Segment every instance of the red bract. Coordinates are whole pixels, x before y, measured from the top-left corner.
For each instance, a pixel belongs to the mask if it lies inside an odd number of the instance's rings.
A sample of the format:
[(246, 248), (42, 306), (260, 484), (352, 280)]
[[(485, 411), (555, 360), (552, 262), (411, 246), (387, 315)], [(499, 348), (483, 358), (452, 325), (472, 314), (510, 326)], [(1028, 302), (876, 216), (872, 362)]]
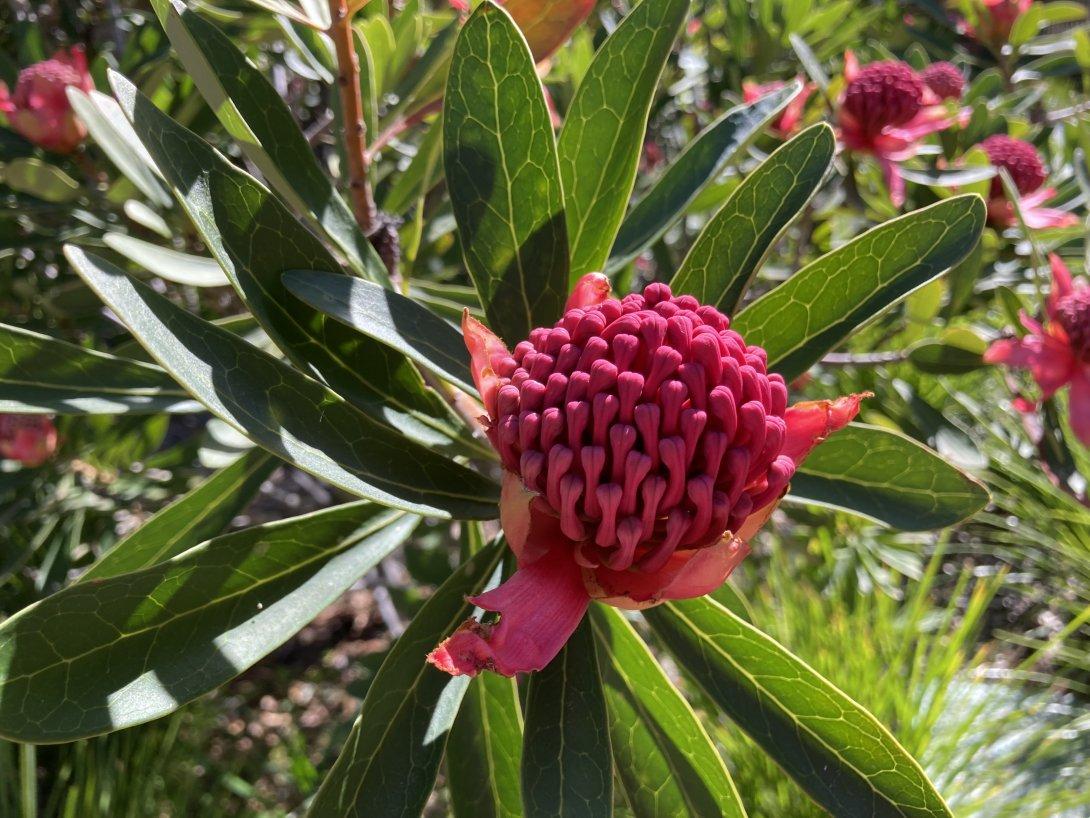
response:
[[(1007, 170), (1019, 193), (1022, 215), (1027, 226), (1033, 228), (1070, 226), (1079, 223), (1075, 215), (1058, 209), (1045, 207), (1044, 203), (1055, 195), (1055, 188), (1042, 187), (1048, 175), (1040, 155), (1031, 143), (1004, 135), (992, 135), (979, 144), (987, 155), (992, 165)], [(1012, 205), (1007, 199), (1000, 179), (995, 177), (992, 181), (989, 193), (988, 210), (989, 221), (1000, 228), (1017, 224), (1017, 215)]]
[(920, 74), (921, 78), (925, 84), (940, 100), (959, 100), (964, 90), (964, 78), (960, 71), (951, 62), (940, 61), (928, 65)]
[[(1047, 319), (1044, 325), (1023, 312), (1020, 321), (1029, 334), (1022, 338), (1007, 338), (995, 341), (983, 355), (986, 362), (1028, 369), (1041, 390), (1043, 398), (1048, 399), (1064, 386), (1070, 385), (1069, 413), (1072, 429), (1084, 445), (1090, 446), (1090, 289), (1082, 282), (1074, 283), (1069, 270), (1056, 254), (1049, 257), (1052, 274), (1052, 288), (1047, 304)], [(1019, 396), (1019, 405), (1024, 409), (1033, 409), (1032, 405)]]
[(60, 153), (71, 153), (86, 137), (86, 129), (71, 109), (66, 93), (67, 86), (74, 86), (88, 92), (95, 87), (88, 71), (85, 56), (81, 46), (67, 51), (57, 51), (52, 58), (29, 66), (19, 72), (14, 93), (10, 93), (6, 85), (0, 83), (0, 109), (7, 117), (10, 127), (28, 140), (46, 149)]
[(905, 195), (904, 182), (898, 167), (899, 163), (916, 155), (923, 139), (930, 134), (946, 129), (959, 121), (960, 114), (951, 113), (911, 67), (899, 61), (882, 61), (861, 67), (850, 50), (845, 56), (844, 76), (846, 84), (838, 105), (838, 121), (841, 141), (848, 150), (874, 156), (881, 166), (893, 202), (897, 207), (903, 204)]
[(37, 467), (50, 458), (57, 448), (58, 438), (56, 428), (49, 417), (36, 415), (0, 414), (0, 457), (20, 462), (24, 466)]
[(536, 329), (511, 351), (486, 327), (467, 315), (462, 321), (474, 377), (487, 411), (486, 428), (505, 468), (500, 520), (519, 568), (505, 584), (472, 600), (479, 607), (502, 614), (497, 625), (471, 620), (431, 653), (428, 660), (448, 673), (473, 675), (485, 668), (507, 675), (541, 669), (558, 653), (594, 599), (622, 608), (644, 608), (666, 600), (700, 596), (718, 588), (749, 551), (747, 540), (763, 525), (786, 490), (796, 467), (816, 444), (855, 416), (862, 396), (789, 405), (783, 377), (766, 371), (765, 350), (747, 345), (722, 313), (657, 283), (620, 300), (609, 298), (608, 279), (593, 273), (578, 283), (559, 322)]
[[(815, 83), (806, 83), (800, 93), (791, 100), (777, 120), (771, 126), (772, 132), (782, 139), (787, 139), (799, 130), (806, 102), (816, 88)], [(773, 81), (768, 83), (760, 84), (744, 81), (742, 85), (744, 102), (751, 103), (770, 93), (780, 90), (787, 84), (782, 81)]]

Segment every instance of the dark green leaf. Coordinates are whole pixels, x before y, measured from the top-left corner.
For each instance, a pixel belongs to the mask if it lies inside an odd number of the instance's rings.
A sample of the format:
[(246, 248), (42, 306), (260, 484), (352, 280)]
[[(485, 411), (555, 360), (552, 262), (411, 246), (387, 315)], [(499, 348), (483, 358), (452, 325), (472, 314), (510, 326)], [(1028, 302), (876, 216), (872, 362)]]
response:
[(768, 353), (769, 370), (780, 372), (788, 381), (800, 375), (858, 327), (964, 258), (972, 249), (984, 228), (985, 208), (980, 196), (970, 195), (951, 198), (882, 224), (804, 267), (784, 283), (753, 303), (736, 316), (733, 327), (750, 343), (764, 347)]
[(412, 300), (380, 286), (358, 279), (339, 275), (310, 271), (290, 271), (284, 275), (285, 286), (295, 295), (312, 306), (353, 328), (401, 352), (417, 363), (473, 394), (475, 390), (467, 362), (468, 356), (462, 334), (449, 323)]
[(728, 111), (701, 132), (674, 161), (643, 199), (638, 202), (624, 219), (610, 253), (606, 268), (615, 269), (621, 267), (654, 242), (681, 216), (704, 187), (715, 179), (726, 166), (762, 128), (768, 124), (801, 89), (796, 81), (751, 103), (738, 106)]
[(969, 329), (955, 329), (947, 332), (937, 339), (916, 344), (909, 352), (908, 358), (917, 369), (932, 374), (963, 374), (985, 366), (983, 355), (987, 346), (986, 342)]
[(681, 664), (711, 698), (817, 802), (834, 816), (868, 816), (872, 818), (950, 818), (950, 811), (919, 765), (875, 718), (785, 648), (707, 597), (666, 603), (643, 614)]
[(109, 577), (149, 567), (169, 559), (221, 533), (231, 521), (249, 502), (266, 479), (281, 462), (261, 449), (254, 449), (214, 474), (197, 486), (152, 516), (137, 529), (119, 541), (97, 561), (79, 578), (78, 582)]
[(594, 818), (613, 815), (613, 782), (609, 725), (603, 688), (589, 618), (585, 617), (561, 651), (545, 668), (530, 677), (527, 702), (522, 764), (522, 794), (526, 818)]
[(375, 418), (427, 445), (449, 445), (464, 429), (438, 397), (424, 386), (418, 371), (404, 356), (347, 328), (295, 299), (284, 287), (280, 276), (287, 269), (313, 269), (340, 273), (340, 267), (325, 246), (292, 215), (282, 203), (254, 179), (234, 166), (204, 141), (166, 116), (119, 74), (110, 74), (122, 107), (156, 161), (211, 252), (270, 336), (303, 372), (317, 371), (335, 391)]
[(111, 731), (159, 717), (236, 676), (289, 638), (410, 534), (419, 519), (362, 501), (218, 537), (167, 562), (134, 572), (74, 585), (18, 613), (0, 626), (0, 735), (15, 740), (42, 743), (61, 742)]
[(902, 530), (928, 530), (952, 525), (980, 510), (989, 500), (988, 492), (981, 484), (944, 460), (928, 448), (897, 432), (860, 424), (851, 424), (825, 441), (812, 452), (794, 476), (791, 487), (791, 497), (846, 509)]
[(678, 693), (639, 635), (616, 609), (596, 604), (590, 612), (601, 662), (614, 764), (626, 794), (626, 801), (637, 818), (669, 818), (714, 816), (744, 818), (745, 810), (729, 774), (710, 737), (685, 699)]
[(400, 435), (354, 408), (322, 385), (228, 331), (196, 317), (109, 264), (69, 244), (65, 253), (75, 269), (140, 341), (154, 358), (209, 410), (239, 432), (302, 469), (359, 496), (413, 512), (481, 518), (495, 517), (496, 487), (484, 477)]
[(519, 773), (522, 749), (522, 717), (515, 680), (492, 673), (482, 673), (470, 683), (449, 737), (446, 758), (452, 807), (455, 818), (519, 818), (523, 815), (519, 787)]
[(380, 818), (419, 815), (433, 786), (449, 731), (470, 678), (452, 678), (425, 662), (425, 655), (472, 614), (473, 606), (465, 597), (481, 592), (489, 581), (498, 579), (498, 569), (505, 550), (500, 542), (484, 549), (464, 564), (429, 598), (389, 653), (368, 689), (361, 711), (335, 765), (323, 783), (308, 812), (309, 818)]
[(819, 124), (808, 129), (778, 149), (742, 182), (702, 231), (671, 282), (674, 292), (693, 294), (700, 302), (714, 305), (727, 314), (734, 314), (757, 271), (779, 238), (816, 192), (831, 162), (835, 147), (833, 131), (827, 124)]
[(180, 59), (200, 92), (226, 129), (281, 197), (313, 218), (345, 254), (358, 270), (381, 282), (387, 279), (385, 267), (368, 240), (359, 229), (351, 212), (322, 169), (287, 105), (276, 90), (225, 35), (179, 0), (153, 0), (152, 5)]
[(112, 414), (198, 411), (200, 407), (170, 376), (159, 367), (83, 348), (21, 328), (0, 324), (0, 412), (79, 414)]
[(558, 141), (558, 149), (568, 236), (571, 247), (571, 279), (587, 273), (602, 270), (612, 247), (632, 191), (643, 146), (650, 109), (662, 71), (689, 8), (689, 0), (643, 0), (621, 22), (597, 52), (574, 96)]
[(568, 245), (563, 213), (563, 197), (551, 122), (541, 85), (526, 42), (505, 11), (488, 1), (479, 5), (460, 33), (451, 62), (443, 113), (445, 170), (464, 257), (493, 330), (511, 344), (525, 339), (533, 327), (551, 324), (560, 316), (568, 284)]

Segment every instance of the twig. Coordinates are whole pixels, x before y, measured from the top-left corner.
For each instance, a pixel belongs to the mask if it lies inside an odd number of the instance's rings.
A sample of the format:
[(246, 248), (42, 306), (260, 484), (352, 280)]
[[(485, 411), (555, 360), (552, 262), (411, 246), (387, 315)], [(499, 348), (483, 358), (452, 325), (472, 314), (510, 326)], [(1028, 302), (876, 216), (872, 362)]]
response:
[(317, 142), (332, 123), (334, 118), (332, 112), (327, 110), (308, 127), (304, 134), (309, 144), (313, 145)]
[(426, 117), (442, 108), (442, 100), (434, 100), (407, 117), (398, 120), (392, 124), (384, 131), (380, 133), (367, 149), (367, 155), (369, 160), (373, 157), (394, 138), (425, 119)]
[(904, 362), (909, 357), (906, 351), (888, 351), (886, 352), (862, 353), (829, 353), (820, 360), (822, 364), (828, 366), (841, 366), (872, 365)]
[[(360, 69), (353, 39), (352, 18), (348, 0), (330, 0), (331, 25), (327, 33), (334, 42), (338, 66), (337, 82), (340, 93), (346, 151), (349, 175), (349, 188), (355, 217), (364, 234), (370, 236), (374, 229), (376, 218), (376, 208), (368, 178), (369, 158), (366, 149), (366, 128), (364, 123), (362, 97), (360, 87)], [(358, 8), (359, 4), (353, 1), (352, 8)]]

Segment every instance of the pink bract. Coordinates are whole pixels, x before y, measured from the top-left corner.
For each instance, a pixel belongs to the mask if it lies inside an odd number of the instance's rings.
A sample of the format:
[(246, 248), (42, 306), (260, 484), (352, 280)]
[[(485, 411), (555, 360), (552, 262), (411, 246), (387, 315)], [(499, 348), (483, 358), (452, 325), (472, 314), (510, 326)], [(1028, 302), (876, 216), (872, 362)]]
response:
[(767, 370), (765, 350), (745, 343), (722, 313), (658, 282), (620, 300), (609, 297), (608, 279), (593, 273), (576, 284), (563, 316), (554, 326), (537, 328), (511, 351), (485, 326), (466, 314), (462, 321), (474, 378), (487, 413), (485, 429), (505, 468), (500, 520), (519, 568), (504, 584), (471, 600), (481, 608), (501, 613), (496, 625), (471, 620), (429, 654), (429, 661), (447, 673), (472, 675), (486, 668), (506, 675), (541, 669), (560, 651), (593, 599), (622, 608), (644, 608), (667, 600), (700, 596), (717, 588), (750, 551), (747, 541), (772, 514), (797, 467), (816, 444), (854, 418), (863, 395), (789, 405), (784, 378)]
[(58, 433), (50, 417), (39, 415), (0, 414), (0, 457), (17, 461), (28, 467), (38, 467), (52, 456), (58, 446)]
[(72, 153), (86, 137), (86, 129), (73, 112), (67, 97), (66, 87), (73, 86), (87, 92), (93, 89), (93, 82), (87, 69), (86, 57), (80, 46), (67, 51), (58, 51), (51, 58), (29, 66), (19, 72), (14, 92), (10, 92), (6, 85), (0, 84), (0, 109), (7, 117), (10, 127), (29, 141), (46, 149), (60, 153)]

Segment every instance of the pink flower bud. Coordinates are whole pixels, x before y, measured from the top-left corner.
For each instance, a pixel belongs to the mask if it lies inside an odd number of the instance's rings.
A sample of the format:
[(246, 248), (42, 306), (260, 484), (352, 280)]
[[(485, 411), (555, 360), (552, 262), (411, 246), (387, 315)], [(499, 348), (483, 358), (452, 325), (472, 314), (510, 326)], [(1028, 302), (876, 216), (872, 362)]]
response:
[(926, 86), (918, 74), (908, 65), (899, 61), (882, 61), (865, 65), (848, 81), (840, 108), (853, 119), (859, 128), (866, 132), (877, 134), (884, 128), (904, 125), (913, 119), (923, 106)]
[(50, 417), (39, 415), (0, 414), (0, 457), (17, 461), (28, 467), (37, 467), (50, 458), (57, 448), (58, 438), (56, 429)]
[(926, 86), (941, 100), (956, 100), (960, 99), (964, 90), (965, 81), (963, 75), (951, 62), (939, 61), (928, 66), (919, 74)]
[(6, 115), (11, 128), (28, 140), (43, 148), (60, 153), (69, 153), (76, 149), (86, 136), (86, 129), (72, 111), (66, 93), (66, 87), (73, 86), (89, 92), (93, 87), (82, 46), (56, 52), (52, 58), (31, 65), (20, 71), (13, 94), (0, 83), (0, 110)]
[(559, 651), (593, 598), (621, 607), (642, 608), (667, 600), (702, 595), (719, 586), (748, 551), (747, 538), (765, 521), (786, 490), (797, 465), (815, 444), (855, 416), (860, 397), (790, 407), (783, 377), (767, 371), (765, 350), (745, 343), (724, 314), (658, 282), (617, 301), (602, 290), (603, 277), (592, 273), (577, 284), (566, 312), (554, 326), (537, 328), (510, 353), (484, 326), (468, 318), (465, 323), (474, 376), (488, 411), (487, 432), (506, 469), (500, 519), (520, 569), (503, 586), (473, 600), (484, 609), (503, 612), (498, 627), (472, 622), (438, 647), (428, 659), (447, 672), (473, 674), (486, 667), (505, 674), (540, 669)]
[[(1026, 195), (1039, 189), (1047, 177), (1043, 162), (1036, 148), (1030, 142), (1001, 134), (996, 134), (985, 139), (980, 145), (993, 166), (1007, 170), (1020, 194)], [(997, 178), (992, 181), (990, 196), (1003, 196), (1002, 182)]]

